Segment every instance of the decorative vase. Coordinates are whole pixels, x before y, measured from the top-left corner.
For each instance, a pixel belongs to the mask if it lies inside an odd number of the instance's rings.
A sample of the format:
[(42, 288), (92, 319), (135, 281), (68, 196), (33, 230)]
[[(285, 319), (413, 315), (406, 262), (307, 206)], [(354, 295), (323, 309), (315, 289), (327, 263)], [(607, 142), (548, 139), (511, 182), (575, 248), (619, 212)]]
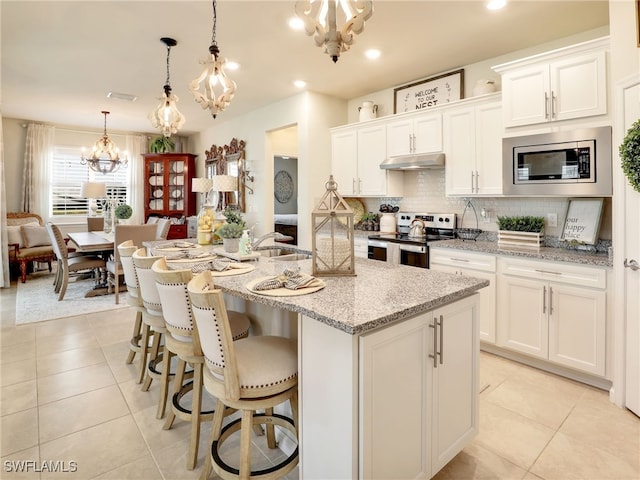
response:
[(115, 228), (114, 226), (115, 216), (111, 208), (108, 208), (108, 209), (104, 211), (104, 218), (103, 231), (106, 233), (110, 233)]
[(225, 252), (232, 253), (236, 253), (240, 250), (239, 249), (240, 238), (223, 238), (223, 245)]
[(197, 216), (197, 242), (201, 245), (208, 245), (212, 243), (213, 235), (213, 228), (215, 217), (215, 212), (212, 206), (203, 205), (200, 210)]
[(361, 107), (358, 107), (359, 113), (359, 120), (362, 121), (371, 120), (376, 118), (378, 109), (378, 105), (376, 105), (371, 101), (365, 101)]
[(496, 87), (494, 81), (490, 80), (482, 79), (477, 81), (473, 89), (473, 96), (483, 95), (485, 94), (492, 93), (496, 91)]

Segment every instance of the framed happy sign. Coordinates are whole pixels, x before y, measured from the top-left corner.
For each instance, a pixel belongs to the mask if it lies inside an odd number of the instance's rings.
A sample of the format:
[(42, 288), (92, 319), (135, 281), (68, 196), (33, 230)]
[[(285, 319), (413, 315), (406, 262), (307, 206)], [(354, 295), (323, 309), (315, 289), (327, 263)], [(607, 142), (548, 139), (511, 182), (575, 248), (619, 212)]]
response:
[(593, 245), (597, 242), (603, 207), (604, 200), (601, 198), (580, 198), (580, 199), (570, 199), (561, 240), (570, 242), (573, 241), (583, 244)]
[(464, 86), (464, 69), (460, 69), (455, 71), (450, 72), (403, 86), (394, 89), (394, 113), (398, 113), (424, 109), (445, 104), (449, 102), (459, 100), (463, 98)]

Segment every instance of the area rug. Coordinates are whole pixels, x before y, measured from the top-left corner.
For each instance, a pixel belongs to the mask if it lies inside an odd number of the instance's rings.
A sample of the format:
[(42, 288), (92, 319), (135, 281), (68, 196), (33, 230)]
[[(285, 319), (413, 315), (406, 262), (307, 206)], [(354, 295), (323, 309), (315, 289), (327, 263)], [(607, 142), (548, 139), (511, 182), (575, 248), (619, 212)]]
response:
[(127, 307), (125, 294), (120, 296), (120, 303), (116, 306), (113, 294), (89, 297), (84, 296), (91, 290), (95, 282), (91, 279), (71, 278), (63, 300), (59, 301), (53, 285), (54, 274), (30, 275), (25, 284), (18, 282), (18, 286), (16, 302), (16, 324), (24, 324), (115, 309)]

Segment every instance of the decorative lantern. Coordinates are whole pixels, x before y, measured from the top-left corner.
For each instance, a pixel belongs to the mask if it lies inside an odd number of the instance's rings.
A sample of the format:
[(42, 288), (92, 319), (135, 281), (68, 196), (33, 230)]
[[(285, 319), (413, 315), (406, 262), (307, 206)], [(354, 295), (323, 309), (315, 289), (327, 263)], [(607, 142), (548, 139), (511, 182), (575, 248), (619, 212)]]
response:
[(312, 221), (313, 231), (312, 244), (313, 276), (340, 276), (355, 275), (354, 234), (354, 215), (353, 211), (337, 191), (337, 184), (331, 175), (329, 180), (326, 184), (326, 191), (323, 197), (312, 212)]

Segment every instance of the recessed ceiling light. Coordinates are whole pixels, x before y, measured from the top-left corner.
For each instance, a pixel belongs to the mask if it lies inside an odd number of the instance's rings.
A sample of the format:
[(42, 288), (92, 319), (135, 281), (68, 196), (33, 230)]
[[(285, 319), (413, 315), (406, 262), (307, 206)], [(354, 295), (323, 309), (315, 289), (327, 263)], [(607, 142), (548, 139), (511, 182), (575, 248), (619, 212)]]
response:
[(135, 95), (122, 93), (112, 92), (108, 92), (107, 97), (108, 98), (112, 98), (127, 101), (132, 102), (136, 101), (138, 97)]
[(225, 67), (229, 70), (230, 70), (234, 71), (239, 69), (240, 65), (236, 62), (232, 61), (226, 61), (225, 63)]
[(297, 17), (293, 17), (289, 19), (288, 23), (290, 28), (294, 30), (302, 30), (304, 27), (304, 22), (301, 18)]
[(372, 59), (373, 60), (378, 59), (381, 55), (381, 51), (377, 49), (369, 49), (365, 51), (365, 55), (368, 59)]
[(488, 0), (486, 3), (486, 8), (490, 10), (497, 10), (501, 9), (506, 6), (507, 1), (505, 0)]
[(296, 80), (293, 82), (296, 87), (301, 89), (305, 87), (307, 85), (305, 81), (301, 80)]

